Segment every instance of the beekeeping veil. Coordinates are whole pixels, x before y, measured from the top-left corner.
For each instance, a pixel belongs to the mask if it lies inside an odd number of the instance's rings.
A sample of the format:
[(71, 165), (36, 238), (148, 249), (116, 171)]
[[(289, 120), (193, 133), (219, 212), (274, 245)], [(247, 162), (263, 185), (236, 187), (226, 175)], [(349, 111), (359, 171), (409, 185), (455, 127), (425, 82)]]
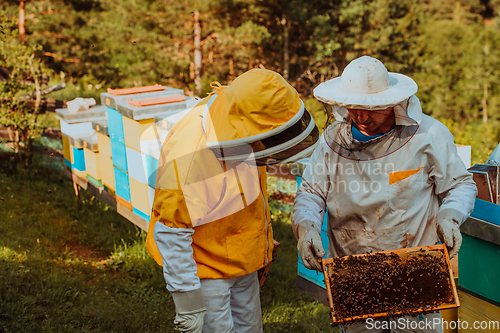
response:
[[(326, 128), (324, 134), (325, 139), (330, 148), (340, 155), (349, 159), (363, 161), (376, 159), (392, 153), (408, 142), (417, 130), (421, 120), (422, 114), (421, 106), (418, 99), (414, 94), (418, 91), (418, 86), (410, 77), (396, 73), (388, 72), (385, 66), (377, 59), (367, 56), (363, 56), (352, 61), (344, 70), (342, 76), (323, 82), (314, 89), (313, 94), (324, 105), (330, 118), (338, 120)], [(392, 106), (395, 114), (395, 126), (388, 132), (383, 135), (365, 142), (358, 141), (353, 138), (351, 130), (352, 123), (347, 109), (378, 110), (384, 110)]]
[(314, 121), (305, 107), (296, 90), (287, 83), (279, 74), (269, 70), (261, 69), (253, 69), (240, 76), (228, 87), (217, 86), (212, 95), (212, 103), (203, 116), (203, 124), (207, 137), (207, 146), (223, 161), (242, 161), (252, 159), (259, 165), (269, 165), (279, 163), (287, 163), (296, 161), (311, 154), (317, 144), (319, 133)]

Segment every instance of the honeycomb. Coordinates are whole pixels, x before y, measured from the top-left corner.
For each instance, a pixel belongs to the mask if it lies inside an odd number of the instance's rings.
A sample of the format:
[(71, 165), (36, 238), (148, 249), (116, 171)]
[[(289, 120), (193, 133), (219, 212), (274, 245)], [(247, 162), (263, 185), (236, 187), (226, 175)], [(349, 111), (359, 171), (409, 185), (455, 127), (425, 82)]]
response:
[(438, 250), (421, 249), (405, 252), (380, 252), (361, 255), (332, 258), (330, 263), (326, 265), (334, 313), (338, 323), (351, 323), (364, 320), (356, 317), (376, 315), (380, 318), (392, 318), (412, 314), (433, 312), (432, 309), (440, 305), (453, 302), (452, 285), (450, 279), (450, 273), (446, 254)]

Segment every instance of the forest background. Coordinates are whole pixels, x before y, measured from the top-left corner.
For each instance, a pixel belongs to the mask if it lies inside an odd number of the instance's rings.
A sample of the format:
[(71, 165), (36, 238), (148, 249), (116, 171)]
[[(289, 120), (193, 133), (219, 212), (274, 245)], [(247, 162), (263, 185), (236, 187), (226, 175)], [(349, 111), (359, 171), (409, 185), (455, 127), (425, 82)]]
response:
[[(187, 95), (202, 97), (211, 90), (210, 82), (217, 81), (225, 85), (250, 68), (267, 68), (281, 73), (300, 93), (320, 129), (326, 120), (322, 107), (312, 96), (313, 87), (340, 74), (350, 61), (362, 55), (374, 56), (382, 61), (390, 71), (405, 73), (416, 80), (424, 112), (442, 121), (455, 136), (455, 142), (472, 146), (472, 164), (485, 162), (500, 140), (500, 81), (500, 0), (198, 0), (0, 0), (0, 124), (16, 129), (28, 141), (37, 139), (46, 125), (58, 125), (53, 113), (42, 114), (39, 107), (43, 89), (63, 83), (67, 86), (44, 97), (67, 101), (80, 97), (92, 97), (99, 101), (99, 95), (107, 89), (160, 84), (183, 89)], [(143, 332), (174, 331), (174, 304), (165, 287), (161, 270), (144, 249), (145, 233), (84, 190), (81, 202), (75, 198), (72, 182), (61, 173), (42, 167), (15, 170), (9, 162), (0, 164), (0, 310), (0, 332)], [(297, 260), (296, 240), (290, 226), (291, 205), (269, 199), (274, 237), (282, 243), (261, 295), (264, 332), (339, 332), (331, 327), (328, 308), (295, 291)], [(268, 188), (290, 188), (279, 184), (275, 178)], [(37, 101), (33, 107), (26, 104), (26, 94)]]
[[(203, 97), (210, 89), (210, 82), (217, 81), (225, 85), (250, 68), (267, 68), (281, 73), (300, 93), (321, 129), (325, 120), (321, 105), (312, 98), (312, 89), (323, 81), (340, 75), (350, 61), (362, 55), (369, 55), (380, 59), (390, 71), (403, 73), (412, 77), (419, 86), (418, 96), (422, 103), (424, 112), (442, 121), (454, 135), (457, 143), (472, 146), (472, 163), (484, 163), (500, 140), (499, 112), (500, 80), (500, 0), (192, 0), (0, 0), (1, 22), (0, 66), (11, 70), (11, 78), (16, 79), (12, 68), (20, 67), (44, 77), (46, 86), (66, 83), (66, 89), (50, 94), (51, 98), (67, 101), (79, 97), (93, 97), (99, 102), (99, 94), (109, 88), (122, 88), (159, 84), (184, 89), (186, 94)], [(35, 87), (25, 86), (13, 91), (19, 95), (34, 91)], [(4, 107), (2, 120), (4, 125), (10, 116)], [(13, 81), (0, 81), (4, 92)]]

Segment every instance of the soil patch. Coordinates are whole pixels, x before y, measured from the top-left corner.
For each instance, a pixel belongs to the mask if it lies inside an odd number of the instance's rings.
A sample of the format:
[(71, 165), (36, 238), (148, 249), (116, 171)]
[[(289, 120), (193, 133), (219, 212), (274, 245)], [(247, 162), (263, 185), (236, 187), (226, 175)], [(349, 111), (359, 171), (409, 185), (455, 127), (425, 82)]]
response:
[(100, 251), (91, 247), (79, 243), (73, 242), (68, 242), (64, 244), (72, 254), (77, 257), (86, 261), (99, 261), (107, 259), (109, 256)]
[(270, 199), (282, 202), (293, 205), (294, 203), (295, 196), (291, 194), (276, 191), (273, 192), (269, 194), (269, 199)]

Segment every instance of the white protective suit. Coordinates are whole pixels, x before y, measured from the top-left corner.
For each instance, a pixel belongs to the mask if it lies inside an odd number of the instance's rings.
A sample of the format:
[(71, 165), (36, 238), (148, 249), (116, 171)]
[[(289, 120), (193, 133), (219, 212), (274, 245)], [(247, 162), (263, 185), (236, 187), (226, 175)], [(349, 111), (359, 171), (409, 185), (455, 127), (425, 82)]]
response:
[[(423, 114), (417, 98), (413, 96), (407, 112), (417, 118), (414, 125), (399, 125), (360, 151), (351, 151), (348, 158), (338, 154), (347, 155), (335, 142), (339, 131), (325, 131), (302, 176), (302, 183), (297, 192), (292, 220), (294, 225), (304, 220), (314, 221), (319, 232), (325, 211), (328, 206), (328, 234), (329, 238), (328, 257), (332, 257), (369, 252), (435, 244), (439, 241), (436, 231), (436, 218), (438, 211), (451, 208), (462, 213), (462, 224), (472, 211), (477, 191), (471, 175), (459, 157), (452, 135), (443, 124)], [(370, 150), (389, 152), (370, 160)], [(335, 126), (347, 122), (343, 118), (330, 126)], [(391, 137), (394, 131), (402, 132), (397, 138)]]
[[(328, 234), (329, 240), (327, 257), (333, 257), (385, 250), (436, 244), (439, 240), (436, 229), (436, 220), (438, 212), (448, 208), (460, 212), (462, 219), (458, 222), (462, 224), (472, 211), (477, 191), (471, 175), (459, 157), (452, 135), (443, 124), (422, 113), (420, 104), (415, 96), (395, 107), (397, 126), (380, 137), (360, 145), (360, 149), (345, 150), (341, 145), (351, 142), (355, 148), (358, 143), (352, 137), (349, 123), (337, 113), (338, 120), (325, 131), (305, 170), (296, 196), (292, 221), (295, 232), (299, 222), (313, 221), (316, 229), (320, 232), (324, 214), (328, 207)], [(367, 331), (367, 326), (363, 323), (341, 327), (346, 332), (383, 332), (373, 326)], [(415, 318), (405, 317), (400, 320), (432, 322), (441, 318), (439, 312)], [(397, 332), (443, 332), (439, 325), (429, 330), (398, 329)], [(397, 117), (405, 111), (407, 115)]]

